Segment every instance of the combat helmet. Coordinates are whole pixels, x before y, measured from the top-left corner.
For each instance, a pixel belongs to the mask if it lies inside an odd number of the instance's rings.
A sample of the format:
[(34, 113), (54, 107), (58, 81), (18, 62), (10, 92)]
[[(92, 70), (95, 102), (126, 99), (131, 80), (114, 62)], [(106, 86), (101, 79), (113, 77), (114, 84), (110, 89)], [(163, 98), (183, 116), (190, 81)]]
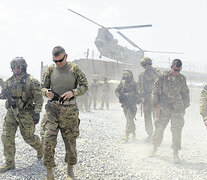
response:
[(143, 67), (147, 65), (148, 63), (148, 65), (152, 65), (152, 60), (150, 58), (146, 57), (145, 56), (142, 60), (141, 58), (141, 64)]
[(123, 73), (122, 78), (125, 79), (133, 79), (133, 75), (132, 71), (128, 70), (124, 70)]
[(27, 64), (24, 58), (22, 57), (16, 57), (10, 62), (10, 66), (12, 70), (15, 66), (19, 67), (17, 66), (22, 67), (22, 69), (26, 71), (27, 67)]

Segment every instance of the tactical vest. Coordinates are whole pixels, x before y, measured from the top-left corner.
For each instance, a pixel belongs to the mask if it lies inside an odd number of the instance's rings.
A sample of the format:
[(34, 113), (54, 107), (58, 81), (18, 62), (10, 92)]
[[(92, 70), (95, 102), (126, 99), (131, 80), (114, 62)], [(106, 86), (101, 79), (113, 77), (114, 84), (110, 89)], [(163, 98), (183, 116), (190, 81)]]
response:
[(31, 91), (31, 81), (30, 76), (29, 74), (25, 74), (20, 80), (17, 80), (17, 79), (13, 77), (8, 80), (6, 88), (8, 89), (11, 94), (12, 98), (14, 98), (16, 100), (17, 104), (19, 110), (23, 109), (28, 102), (31, 101), (32, 97), (33, 97)]
[(155, 82), (158, 77), (159, 79), (159, 74), (157, 73), (155, 69), (150, 69), (152, 70), (146, 71), (142, 74), (142, 89), (145, 95), (147, 94), (147, 95), (152, 93), (153, 85), (154, 87), (154, 82)]

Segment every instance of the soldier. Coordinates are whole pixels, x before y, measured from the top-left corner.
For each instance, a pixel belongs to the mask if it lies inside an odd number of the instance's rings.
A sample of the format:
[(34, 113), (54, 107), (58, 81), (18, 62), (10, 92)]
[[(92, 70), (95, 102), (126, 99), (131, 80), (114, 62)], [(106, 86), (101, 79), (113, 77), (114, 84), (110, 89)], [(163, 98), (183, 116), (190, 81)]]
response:
[(153, 90), (153, 95), (152, 99), (153, 103), (153, 107), (155, 108), (155, 129), (152, 140), (153, 147), (149, 153), (149, 157), (153, 157), (156, 151), (157, 151), (157, 147), (161, 144), (163, 138), (163, 134), (166, 127), (170, 118), (171, 120), (172, 141), (173, 155), (173, 159), (174, 163), (179, 163), (180, 161), (178, 154), (178, 152), (181, 148), (181, 137), (182, 129), (184, 125), (184, 118), (185, 110), (190, 104), (189, 91), (188, 87), (186, 83), (186, 79), (184, 75), (180, 74), (182, 67), (182, 62), (178, 59), (174, 59), (171, 66), (171, 70), (165, 73), (155, 82), (155, 86)]
[(148, 142), (151, 140), (152, 133), (153, 133), (152, 114), (153, 110), (152, 103), (152, 91), (155, 81), (159, 78), (160, 74), (160, 71), (152, 67), (152, 61), (150, 58), (146, 57), (141, 60), (141, 64), (145, 70), (144, 72), (139, 75), (138, 82), (138, 89), (139, 93), (141, 96), (142, 103), (141, 106), (141, 112), (143, 108), (144, 113), (145, 129), (146, 133), (147, 131), (148, 136), (145, 141)]
[(201, 92), (200, 105), (200, 114), (202, 115), (205, 126), (207, 126), (207, 84), (206, 84)]
[(42, 107), (43, 102), (43, 98), (41, 92), (40, 83), (35, 79), (31, 75), (27, 74), (27, 64), (25, 60), (21, 57), (16, 57), (10, 63), (13, 74), (5, 83), (5, 89), (2, 89), (0, 97), (2, 99), (7, 99), (6, 104), (7, 112), (3, 126), (2, 138), (2, 142), (4, 147), (5, 164), (0, 167), (0, 172), (2, 173), (15, 168), (15, 135), (18, 127), (18, 125), (22, 136), (25, 142), (27, 143), (37, 151), (37, 158), (41, 160), (43, 155), (42, 150), (42, 145), (39, 136), (34, 134), (35, 130), (35, 126), (39, 121), (40, 114)]
[(74, 178), (73, 167), (77, 162), (76, 140), (79, 134), (79, 123), (80, 123), (78, 118), (79, 112), (76, 102), (76, 97), (82, 95), (87, 91), (88, 87), (87, 80), (84, 74), (77, 65), (75, 65), (67, 61), (68, 56), (65, 51), (63, 47), (57, 46), (53, 49), (52, 53), (54, 64), (48, 67), (44, 74), (42, 84), (42, 93), (49, 99), (45, 107), (47, 113), (46, 118), (44, 137), (43, 147), (44, 151), (44, 164), (47, 170), (47, 180), (54, 180), (53, 168), (55, 165), (54, 159), (55, 147), (57, 143), (57, 139), (58, 131), (60, 130), (65, 144), (66, 152), (65, 161), (67, 164), (67, 179)]
[(96, 110), (98, 109), (96, 108), (97, 102), (97, 95), (99, 87), (99, 86), (98, 82), (96, 78), (94, 78), (91, 84), (89, 89), (90, 91), (90, 100), (89, 105), (90, 107), (93, 101), (93, 109)]
[(101, 103), (101, 108), (100, 109), (102, 110), (104, 106), (105, 102), (106, 104), (107, 111), (109, 108), (109, 84), (107, 79), (106, 76), (103, 80), (103, 83), (99, 85), (102, 86), (102, 90)]
[(140, 97), (138, 96), (137, 87), (137, 86), (133, 78), (133, 75), (131, 71), (129, 70), (124, 70), (123, 72), (122, 79), (120, 83), (115, 91), (116, 96), (118, 97), (124, 112), (126, 119), (126, 128), (125, 135), (123, 138), (124, 142), (128, 142), (130, 132), (131, 134), (132, 132), (133, 139), (137, 138), (136, 137), (135, 129), (136, 131), (135, 123), (134, 121), (137, 110), (136, 104), (139, 103)]

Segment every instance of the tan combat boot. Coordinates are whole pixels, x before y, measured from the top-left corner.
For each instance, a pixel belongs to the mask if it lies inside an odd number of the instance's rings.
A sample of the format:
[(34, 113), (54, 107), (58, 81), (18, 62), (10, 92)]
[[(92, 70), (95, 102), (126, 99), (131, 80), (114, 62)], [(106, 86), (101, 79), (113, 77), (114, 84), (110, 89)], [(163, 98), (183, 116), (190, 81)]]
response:
[(127, 133), (123, 136), (122, 140), (125, 142), (128, 142), (129, 138), (129, 133)]
[(0, 173), (3, 173), (12, 169), (15, 169), (15, 164), (13, 163), (7, 164), (9, 163), (6, 163), (1, 166), (0, 167)]
[(47, 171), (47, 178), (44, 180), (55, 180), (53, 170), (54, 169), (50, 167), (46, 167)]
[(66, 180), (73, 180), (75, 176), (74, 175), (73, 169), (73, 165), (68, 164), (67, 167), (67, 175)]
[(155, 154), (157, 150), (157, 147), (155, 146), (154, 145), (150, 151), (149, 150), (148, 157), (154, 157)]
[(37, 150), (37, 159), (40, 160), (43, 158), (43, 148), (41, 146), (41, 148)]
[(178, 155), (178, 150), (173, 150), (173, 162), (177, 164), (178, 163), (180, 163), (180, 159)]

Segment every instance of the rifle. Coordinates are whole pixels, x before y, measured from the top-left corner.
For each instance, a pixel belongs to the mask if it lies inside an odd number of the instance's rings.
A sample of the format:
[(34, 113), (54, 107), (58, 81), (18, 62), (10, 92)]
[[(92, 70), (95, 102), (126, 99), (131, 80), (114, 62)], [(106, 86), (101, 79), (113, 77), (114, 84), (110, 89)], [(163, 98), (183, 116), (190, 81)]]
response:
[(22, 127), (23, 129), (24, 127), (20, 119), (20, 113), (18, 108), (17, 107), (17, 103), (16, 101), (12, 96), (10, 92), (6, 87), (4, 82), (2, 78), (0, 78), (0, 86), (2, 87), (2, 91), (7, 100), (9, 104), (9, 108), (10, 107), (17, 122), (19, 122)]
[(134, 100), (134, 96), (130, 97), (125, 97), (127, 96), (123, 93), (125, 92), (121, 92), (120, 94), (119, 101), (122, 105), (122, 107), (127, 107), (130, 111), (134, 111), (134, 110), (132, 102)]

